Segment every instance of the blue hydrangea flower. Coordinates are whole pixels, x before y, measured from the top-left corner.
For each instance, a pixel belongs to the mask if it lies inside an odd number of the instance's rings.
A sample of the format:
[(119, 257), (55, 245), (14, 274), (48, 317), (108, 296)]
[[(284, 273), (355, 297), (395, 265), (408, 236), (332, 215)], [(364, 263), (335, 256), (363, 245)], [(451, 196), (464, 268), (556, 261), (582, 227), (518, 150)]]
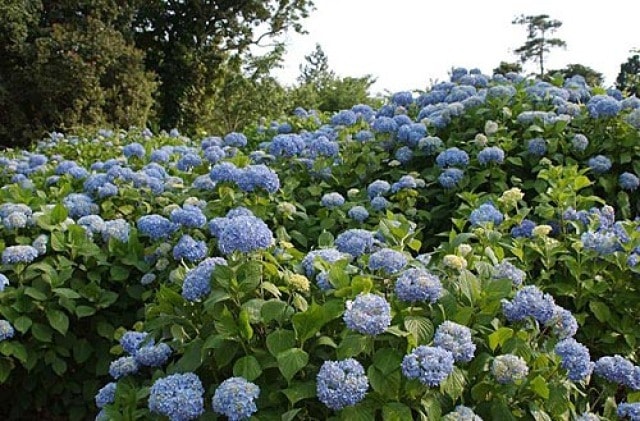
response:
[(148, 405), (149, 410), (154, 413), (163, 415), (169, 418), (170, 421), (188, 421), (198, 418), (204, 411), (204, 389), (200, 380), (195, 373), (187, 373), (183, 374), (174, 374), (156, 380), (150, 390)]
[(308, 156), (314, 159), (320, 156), (333, 157), (338, 155), (339, 151), (339, 147), (338, 143), (330, 140), (325, 136), (319, 136), (318, 138), (314, 139), (308, 147)]
[(223, 149), (219, 146), (214, 145), (209, 147), (204, 150), (204, 156), (210, 164), (215, 164), (223, 159), (226, 155)]
[(333, 287), (330, 281), (328, 272), (324, 271), (322, 271), (316, 275), (316, 283), (318, 287), (321, 291), (327, 291), (331, 289)]
[(89, 238), (93, 238), (93, 234), (101, 234), (105, 227), (105, 222), (100, 216), (96, 215), (88, 215), (78, 219), (76, 224), (84, 228)]
[(223, 141), (224, 146), (243, 147), (247, 145), (247, 139), (245, 135), (241, 133), (233, 132), (224, 136)]
[(521, 285), (524, 281), (526, 277), (526, 273), (520, 269), (519, 269), (506, 260), (502, 260), (499, 264), (493, 266), (493, 273), (492, 277), (495, 279), (508, 279), (512, 281), (513, 285), (517, 287)]
[(117, 359), (112, 362), (109, 367), (109, 373), (113, 378), (117, 380), (128, 375), (135, 374), (139, 370), (139, 366), (134, 357), (132, 356), (125, 356)]
[(350, 329), (366, 335), (377, 335), (382, 333), (389, 327), (391, 322), (390, 305), (383, 297), (370, 293), (364, 294), (360, 293), (353, 301), (347, 301), (343, 319), (348, 329)]
[(35, 260), (38, 256), (38, 251), (33, 247), (29, 245), (19, 245), (7, 247), (2, 253), (2, 263), (5, 264), (30, 263)]
[(123, 147), (123, 152), (124, 156), (128, 158), (133, 157), (142, 158), (144, 157), (146, 153), (144, 148), (140, 143), (134, 142), (132, 143), (127, 145)]
[(423, 151), (427, 156), (435, 155), (444, 145), (443, 141), (439, 137), (429, 136), (419, 140), (418, 145), (419, 149)]
[(481, 205), (476, 209), (472, 211), (469, 219), (473, 227), (474, 226), (480, 226), (484, 225), (488, 223), (492, 223), (497, 226), (501, 224), (504, 218), (503, 214), (492, 204), (492, 203), (488, 202)]
[(401, 91), (393, 94), (391, 98), (392, 103), (393, 103), (398, 106), (403, 106), (403, 107), (411, 105), (413, 102), (413, 96), (411, 92), (407, 91)]
[(74, 218), (78, 218), (84, 216), (92, 214), (96, 214), (99, 212), (99, 208), (88, 195), (81, 193), (71, 193), (63, 199), (63, 204), (67, 209), (70, 217)]
[(187, 234), (185, 234), (180, 239), (173, 249), (173, 256), (175, 260), (183, 259), (190, 262), (197, 262), (205, 258), (207, 254), (207, 245), (205, 241), (197, 241)]
[(394, 193), (404, 189), (414, 189), (417, 187), (417, 183), (414, 177), (410, 175), (404, 175), (396, 182), (392, 184), (391, 188), (391, 192)]
[(235, 251), (239, 251), (246, 253), (268, 248), (274, 241), (272, 232), (266, 224), (260, 219), (253, 216), (237, 216), (239, 217), (230, 218), (221, 231), (218, 240), (218, 247), (223, 254), (229, 254)]
[(614, 232), (601, 230), (596, 232), (588, 231), (583, 233), (580, 238), (585, 249), (594, 251), (600, 255), (610, 255), (617, 251), (621, 250), (620, 240)]
[(186, 153), (180, 158), (176, 164), (176, 168), (181, 171), (189, 171), (194, 168), (199, 166), (202, 164), (202, 160), (199, 156), (194, 153)]
[(236, 181), (241, 190), (247, 192), (251, 192), (257, 189), (263, 189), (269, 193), (275, 193), (279, 190), (280, 186), (279, 178), (276, 172), (272, 170), (264, 164), (260, 164), (256, 165), (250, 165), (242, 169), (239, 174)]
[(188, 271), (185, 277), (182, 287), (182, 296), (189, 301), (195, 301), (208, 295), (211, 290), (211, 277), (216, 265), (226, 265), (227, 263), (225, 259), (217, 257), (212, 257), (206, 259), (201, 262), (194, 268)]
[(233, 163), (227, 162), (223, 162), (213, 166), (211, 170), (209, 175), (212, 181), (217, 183), (220, 182), (236, 182), (242, 172), (243, 171), (236, 167)]
[(449, 413), (442, 418), (442, 421), (483, 421), (481, 417), (475, 414), (471, 408), (464, 406), (458, 405), (453, 412)]
[(5, 288), (9, 285), (9, 281), (7, 277), (3, 274), (0, 274), (0, 292), (4, 291)]
[(305, 143), (301, 136), (294, 134), (279, 134), (273, 138), (269, 146), (268, 151), (271, 155), (278, 157), (280, 156), (285, 157), (293, 157), (301, 154), (305, 147)]
[(168, 360), (172, 353), (171, 347), (164, 343), (153, 345), (152, 344), (143, 346), (139, 349), (135, 355), (135, 360), (140, 366), (155, 367), (159, 367), (165, 364)]
[(582, 134), (577, 134), (573, 137), (572, 142), (572, 148), (575, 150), (579, 152), (583, 152), (588, 147), (589, 143), (587, 137)]
[(164, 239), (170, 236), (178, 227), (178, 226), (166, 218), (160, 215), (153, 214), (151, 215), (145, 215), (140, 217), (137, 221), (137, 225), (138, 231), (154, 240)]
[(384, 248), (378, 251), (377, 251), (370, 256), (368, 264), (369, 269), (373, 271), (381, 270), (387, 274), (394, 274), (400, 271), (407, 264), (407, 260), (404, 254), (398, 251), (388, 248)]
[(526, 363), (522, 358), (512, 354), (506, 354), (495, 357), (491, 367), (491, 372), (498, 382), (502, 384), (514, 383), (515, 382), (524, 379), (528, 374), (529, 369)]
[(596, 174), (600, 174), (605, 173), (610, 170), (612, 165), (611, 160), (606, 157), (602, 155), (598, 155), (593, 157), (588, 160), (588, 165)]
[(539, 137), (531, 139), (527, 142), (527, 149), (529, 154), (540, 157), (545, 155), (547, 151), (547, 141), (543, 138)]
[(360, 222), (364, 222), (369, 216), (369, 212), (362, 206), (353, 206), (348, 212), (348, 216), (355, 221)]
[(354, 135), (355, 140), (356, 140), (363, 143), (371, 140), (374, 138), (374, 134), (371, 132), (367, 130), (361, 130)]
[(105, 242), (110, 240), (110, 238), (114, 238), (119, 241), (123, 243), (127, 243), (129, 239), (130, 229), (129, 223), (125, 220), (120, 218), (114, 220), (106, 221), (103, 230), (101, 231), (102, 237)]
[[(629, 113), (625, 119), (625, 121), (636, 129), (640, 129), (640, 111), (639, 109), (635, 109), (630, 113)], [(623, 109), (628, 103), (622, 103)]]
[(545, 324), (553, 318), (555, 311), (555, 303), (553, 297), (540, 291), (536, 286), (531, 285), (524, 287), (516, 293), (516, 295), (512, 301), (502, 300), (502, 308), (506, 318), (510, 321), (519, 321), (531, 316), (537, 320), (540, 324)]
[(553, 333), (560, 339), (565, 339), (573, 336), (577, 333), (578, 327), (577, 321), (570, 311), (556, 305), (554, 310), (554, 314), (552, 318), (547, 324), (552, 327)]
[(331, 120), (331, 124), (336, 125), (351, 126), (355, 124), (357, 120), (357, 116), (353, 111), (349, 110), (343, 110), (332, 116)]
[(450, 351), (438, 347), (422, 346), (417, 347), (409, 354), (404, 356), (401, 366), (403, 375), (410, 379), (417, 379), (423, 384), (429, 386), (438, 386), (453, 372), (454, 364), (454, 358)]
[(12, 325), (6, 320), (0, 320), (0, 342), (4, 341), (5, 340), (13, 338), (15, 331)]
[(391, 188), (390, 184), (383, 180), (376, 180), (368, 185), (367, 190), (368, 195), (370, 199), (372, 199), (379, 196), (383, 196), (387, 194)]
[(7, 216), (2, 219), (2, 225), (9, 230), (13, 230), (17, 229), (24, 228), (28, 225), (29, 221), (29, 217), (23, 213), (19, 212), (13, 212)]
[(635, 403), (620, 403), (618, 406), (617, 413), (618, 417), (623, 418), (628, 418), (632, 421), (640, 421), (640, 401)]
[(367, 377), (361, 364), (353, 358), (337, 361), (325, 361), (321, 367), (316, 378), (316, 387), (318, 399), (329, 408), (333, 410), (340, 410), (348, 406), (352, 406), (358, 403), (364, 398), (369, 386)]
[(398, 127), (397, 123), (393, 118), (384, 116), (380, 116), (375, 119), (371, 124), (371, 128), (374, 132), (383, 133), (394, 133), (397, 131)]
[(147, 342), (148, 333), (144, 332), (128, 331), (124, 333), (119, 342), (122, 347), (124, 351), (133, 356), (137, 354), (139, 348), (144, 344), (153, 344), (153, 340), (148, 340)]
[(640, 373), (640, 369), (636, 369), (632, 363), (628, 360), (619, 355), (601, 357), (596, 361), (593, 370), (595, 374), (611, 382), (631, 387), (636, 390), (640, 389)]
[(374, 240), (373, 234), (369, 231), (360, 229), (350, 229), (338, 235), (335, 241), (335, 246), (340, 252), (347, 253), (356, 258), (362, 255), (362, 254), (370, 252), (373, 246)]
[(476, 349), (476, 345), (472, 341), (470, 328), (450, 321), (446, 321), (437, 328), (434, 338), (434, 346), (444, 349), (452, 353), (453, 357), (456, 362), (468, 362), (472, 360)]
[(371, 199), (371, 206), (374, 210), (379, 211), (381, 211), (387, 209), (391, 204), (388, 200), (381, 196), (378, 196)]
[(521, 223), (517, 226), (513, 227), (511, 230), (511, 236), (514, 238), (531, 238), (533, 235), (533, 230), (536, 226), (535, 222), (528, 219), (523, 219)]
[(592, 373), (594, 365), (590, 360), (590, 355), (588, 349), (583, 345), (579, 343), (573, 338), (567, 338), (557, 343), (554, 350), (561, 358), (561, 367), (567, 370), (568, 378), (573, 381), (580, 381), (584, 379)]
[(331, 192), (333, 193), (328, 193), (322, 196), (321, 201), (322, 206), (332, 209), (342, 206), (345, 202), (344, 198), (341, 194), (336, 192)]
[(448, 189), (452, 189), (457, 187), (464, 177), (464, 172), (457, 168), (447, 168), (438, 176), (438, 181), (443, 188)]
[(401, 300), (407, 302), (418, 302), (427, 301), (434, 304), (442, 295), (443, 289), (440, 280), (437, 275), (432, 274), (425, 270), (416, 268), (411, 268), (404, 271), (399, 277), (396, 282), (395, 289), (396, 296)]
[(177, 208), (172, 211), (170, 215), (170, 219), (173, 223), (189, 228), (200, 228), (204, 226), (207, 221), (205, 216), (202, 211), (199, 207), (193, 205), (189, 205), (185, 204), (182, 208)]
[(410, 147), (414, 147), (418, 145), (420, 140), (424, 138), (427, 134), (426, 126), (422, 123), (409, 123), (411, 124), (402, 125), (398, 130), (397, 136), (399, 140), (403, 142)]
[(152, 273), (145, 273), (147, 274), (143, 275), (140, 281), (141, 284), (144, 285), (148, 285), (152, 283), (156, 280), (156, 275)]
[(634, 174), (627, 172), (623, 172), (619, 177), (618, 181), (621, 188), (628, 191), (635, 191), (640, 185), (640, 179)]
[(110, 382), (103, 387), (99, 390), (95, 397), (95, 403), (98, 408), (102, 408), (107, 405), (113, 403), (115, 400), (115, 396), (117, 385), (115, 382)]
[(394, 156), (395, 159), (404, 164), (410, 162), (413, 157), (413, 151), (407, 146), (403, 146), (397, 150)]
[(440, 153), (436, 158), (436, 163), (440, 168), (455, 167), (466, 167), (469, 162), (469, 158), (468, 154), (464, 151), (456, 147), (452, 147)]
[(615, 117), (621, 110), (621, 106), (620, 101), (608, 95), (594, 95), (588, 102), (586, 106), (589, 113), (592, 118), (598, 118)]
[(257, 407), (255, 401), (259, 396), (260, 392), (260, 388), (253, 383), (248, 381), (242, 377), (233, 377), (223, 381), (216, 390), (212, 399), (212, 405), (214, 412), (224, 415), (231, 421), (237, 421), (249, 419), (253, 413), (257, 412)]
[(151, 162), (162, 163), (168, 162), (170, 158), (170, 154), (168, 151), (160, 149), (161, 150), (155, 150), (151, 152), (150, 159)]
[(487, 147), (480, 151), (477, 156), (478, 160), (481, 165), (487, 165), (493, 163), (502, 164), (504, 160), (505, 154), (503, 150), (498, 147), (494, 146), (492, 147)]

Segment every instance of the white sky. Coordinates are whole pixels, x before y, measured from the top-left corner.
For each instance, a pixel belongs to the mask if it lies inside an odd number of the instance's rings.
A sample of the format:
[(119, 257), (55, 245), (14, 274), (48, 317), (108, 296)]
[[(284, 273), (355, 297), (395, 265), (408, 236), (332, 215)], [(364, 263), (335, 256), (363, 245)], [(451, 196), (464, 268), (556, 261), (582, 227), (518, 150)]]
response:
[[(487, 75), (502, 61), (516, 62), (518, 58), (512, 51), (523, 44), (526, 38), (526, 26), (510, 24), (513, 18), (521, 14), (530, 15), (545, 14), (564, 23), (555, 36), (567, 41), (567, 49), (553, 49), (546, 60), (545, 69), (559, 69), (570, 63), (587, 65), (604, 74), (606, 87), (614, 83), (620, 66), (630, 55), (629, 49), (640, 48), (640, 3), (635, 0), (580, 1), (575, 0), (321, 0), (315, 0), (316, 9), (303, 24), (308, 35), (288, 34), (287, 39), (288, 50), (283, 67), (275, 73), (284, 84), (293, 84), (299, 73), (299, 66), (304, 60), (304, 56), (312, 52), (316, 43), (320, 44), (327, 55), (330, 68), (340, 76), (360, 76), (371, 74), (378, 79), (371, 91), (376, 92), (423, 89), (430, 85), (430, 81), (447, 79), (449, 70), (453, 67), (479, 68)], [(526, 73), (536, 71), (536, 64), (530, 63), (525, 68)]]

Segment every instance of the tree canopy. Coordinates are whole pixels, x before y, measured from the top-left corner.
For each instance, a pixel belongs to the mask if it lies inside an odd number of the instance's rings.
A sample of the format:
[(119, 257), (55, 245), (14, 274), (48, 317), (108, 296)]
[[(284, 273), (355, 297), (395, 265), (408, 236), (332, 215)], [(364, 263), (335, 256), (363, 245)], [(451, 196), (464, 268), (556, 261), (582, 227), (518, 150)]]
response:
[(559, 47), (566, 48), (566, 42), (559, 38), (553, 38), (548, 36), (554, 33), (562, 26), (562, 22), (551, 18), (545, 14), (540, 15), (521, 15), (513, 20), (511, 24), (524, 25), (527, 29), (527, 38), (524, 44), (516, 49), (514, 53), (520, 56), (520, 61), (524, 64), (530, 61), (534, 61), (538, 63), (540, 70), (539, 75), (542, 77), (544, 73), (545, 54), (549, 53), (551, 48)]

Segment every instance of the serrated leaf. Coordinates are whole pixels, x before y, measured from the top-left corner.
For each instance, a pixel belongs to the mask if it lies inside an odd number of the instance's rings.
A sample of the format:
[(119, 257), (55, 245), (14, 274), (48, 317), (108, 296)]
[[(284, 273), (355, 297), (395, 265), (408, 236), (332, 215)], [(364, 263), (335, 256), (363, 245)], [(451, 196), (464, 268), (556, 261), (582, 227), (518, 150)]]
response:
[(597, 319), (601, 322), (606, 322), (610, 319), (611, 315), (610, 311), (606, 304), (599, 301), (589, 301), (589, 307)]
[(384, 405), (382, 409), (382, 416), (384, 421), (404, 421), (413, 419), (412, 413), (410, 408), (402, 403), (396, 402), (392, 402)]
[(542, 376), (539, 375), (530, 381), (529, 385), (531, 390), (539, 396), (544, 399), (548, 399), (550, 391), (546, 381)]
[(493, 352), (498, 346), (502, 346), (507, 340), (513, 336), (513, 329), (505, 327), (501, 327), (494, 332), (490, 334), (488, 338), (489, 342), (489, 347)]
[(433, 324), (430, 320), (425, 317), (419, 316), (406, 316), (404, 322), (404, 326), (407, 331), (413, 335), (415, 339), (417, 344), (424, 344), (430, 340), (434, 332), (434, 328)]
[(279, 354), (284, 351), (295, 347), (295, 334), (292, 330), (278, 329), (268, 335), (266, 339), (266, 345), (268, 350), (273, 356), (277, 356)]
[(257, 359), (250, 355), (238, 359), (235, 363), (233, 367), (233, 372), (234, 376), (240, 376), (244, 378), (249, 381), (253, 381), (259, 377), (262, 373), (261, 367)]
[(69, 325), (69, 321), (68, 317), (65, 313), (60, 310), (51, 309), (46, 310), (46, 315), (51, 327), (63, 335), (67, 333)]
[(307, 365), (309, 357), (306, 351), (299, 348), (292, 348), (278, 354), (277, 358), (279, 370), (288, 382), (303, 368)]
[(291, 405), (295, 405), (299, 401), (304, 399), (315, 398), (317, 393), (316, 388), (316, 383), (312, 381), (308, 382), (295, 382), (291, 384), (291, 386), (286, 389), (282, 390), (282, 392), (287, 398), (291, 404)]
[(30, 327), (31, 327), (33, 322), (32, 321), (29, 317), (23, 315), (17, 318), (13, 321), (13, 325), (15, 329), (22, 333), (26, 333)]

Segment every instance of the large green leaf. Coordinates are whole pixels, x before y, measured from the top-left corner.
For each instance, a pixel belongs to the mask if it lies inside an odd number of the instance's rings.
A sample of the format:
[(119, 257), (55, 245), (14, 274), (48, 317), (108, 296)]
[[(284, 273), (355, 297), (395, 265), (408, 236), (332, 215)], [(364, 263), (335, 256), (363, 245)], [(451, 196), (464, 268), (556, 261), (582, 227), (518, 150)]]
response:
[(293, 348), (282, 352), (277, 355), (278, 368), (287, 381), (290, 382), (293, 377), (303, 368), (307, 365), (309, 358), (308, 353), (299, 348)]

